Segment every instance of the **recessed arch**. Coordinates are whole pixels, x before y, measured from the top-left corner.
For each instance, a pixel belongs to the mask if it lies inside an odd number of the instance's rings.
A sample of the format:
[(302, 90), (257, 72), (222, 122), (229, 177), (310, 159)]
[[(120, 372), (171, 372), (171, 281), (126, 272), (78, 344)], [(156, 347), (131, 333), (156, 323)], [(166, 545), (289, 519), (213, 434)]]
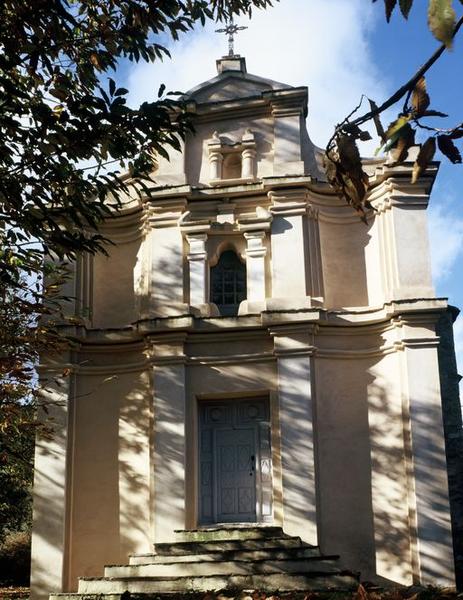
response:
[(241, 178), (242, 174), (242, 157), (240, 152), (232, 152), (225, 155), (222, 168), (222, 179), (237, 179)]

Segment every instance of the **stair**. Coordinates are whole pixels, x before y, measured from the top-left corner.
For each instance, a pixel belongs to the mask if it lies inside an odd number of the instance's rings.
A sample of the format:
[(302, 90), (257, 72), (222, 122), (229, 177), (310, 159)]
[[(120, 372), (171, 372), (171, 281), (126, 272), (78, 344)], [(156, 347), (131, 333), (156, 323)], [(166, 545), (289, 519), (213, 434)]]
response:
[(123, 594), (125, 600), (129, 594), (145, 599), (197, 594), (212, 591), (226, 591), (227, 597), (240, 590), (258, 590), (264, 593), (318, 590), (352, 590), (358, 586), (358, 577), (354, 574), (341, 571), (337, 565), (338, 556), (322, 556), (318, 548), (302, 542), (300, 538), (285, 535), (280, 527), (262, 527), (219, 527), (196, 530), (176, 531), (174, 543), (155, 544), (155, 553), (130, 555), (128, 565), (109, 565), (105, 567), (104, 576), (79, 578), (78, 593), (53, 594), (49, 600), (120, 600)]

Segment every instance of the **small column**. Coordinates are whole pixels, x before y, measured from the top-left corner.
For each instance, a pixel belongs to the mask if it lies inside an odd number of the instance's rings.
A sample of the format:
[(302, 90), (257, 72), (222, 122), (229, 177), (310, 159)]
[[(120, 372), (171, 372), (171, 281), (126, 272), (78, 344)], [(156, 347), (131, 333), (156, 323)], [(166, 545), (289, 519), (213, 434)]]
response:
[(242, 171), (241, 176), (242, 178), (251, 179), (255, 177), (256, 173), (256, 144), (254, 135), (250, 129), (247, 129), (244, 134), (242, 138), (243, 149), (242, 154)]
[(407, 318), (406, 322), (399, 322), (402, 332), (399, 345), (404, 351), (403, 409), (404, 413), (405, 438), (408, 457), (409, 484), (408, 488), (412, 546), (412, 564), (414, 581), (423, 585), (432, 583), (445, 586), (455, 586), (455, 580), (445, 444), (442, 416), (441, 395), (437, 351), (439, 340), (435, 335), (433, 324)]
[(266, 295), (265, 274), (265, 258), (267, 250), (263, 243), (265, 239), (265, 231), (255, 231), (253, 232), (245, 232), (244, 236), (247, 242), (246, 256), (247, 280), (247, 297), (248, 303), (261, 302), (265, 302)]
[(312, 342), (313, 334), (308, 331), (309, 327), (306, 323), (303, 327), (278, 327), (271, 331), (274, 338), (274, 352), (277, 358), (280, 438), (283, 497), (283, 528), (286, 534), (300, 537), (305, 541), (314, 545), (318, 545), (316, 496), (314, 436), (314, 411), (312, 393), (312, 372), (311, 363), (314, 347)]
[(249, 148), (242, 151), (242, 178), (248, 178), (246, 179), (254, 178), (255, 174), (255, 170), (254, 165), (255, 165), (256, 151), (253, 149)]
[(154, 527), (155, 543), (172, 542), (174, 537), (174, 529), (185, 529), (185, 367), (184, 344), (186, 336), (182, 334), (167, 334), (152, 339), (154, 404), (154, 467), (153, 471), (154, 481)]
[(203, 232), (187, 233), (186, 238), (189, 244), (190, 251), (188, 255), (189, 269), (190, 301), (190, 305), (195, 306), (200, 306), (208, 303), (208, 288), (207, 281), (208, 269), (206, 243), (207, 241), (207, 233)]
[(214, 181), (222, 179), (222, 173), (223, 155), (221, 151), (222, 144), (217, 132), (215, 131), (212, 138), (208, 143), (209, 156), (210, 170), (210, 180)]

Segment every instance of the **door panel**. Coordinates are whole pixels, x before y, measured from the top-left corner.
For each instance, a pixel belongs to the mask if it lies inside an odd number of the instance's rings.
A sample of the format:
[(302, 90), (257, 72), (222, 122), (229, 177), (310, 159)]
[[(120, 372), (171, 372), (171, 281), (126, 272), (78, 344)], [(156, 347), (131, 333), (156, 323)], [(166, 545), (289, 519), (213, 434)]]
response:
[(273, 505), (272, 464), (270, 440), (270, 425), (268, 400), (263, 398), (203, 402), (199, 406), (199, 524), (207, 524), (225, 522), (271, 522), (273, 517)]
[(216, 442), (215, 446), (217, 459), (216, 484), (216, 497), (218, 498), (217, 515), (218, 522), (256, 522), (256, 480), (254, 463), (256, 454), (255, 429), (234, 429), (229, 430), (216, 431)]

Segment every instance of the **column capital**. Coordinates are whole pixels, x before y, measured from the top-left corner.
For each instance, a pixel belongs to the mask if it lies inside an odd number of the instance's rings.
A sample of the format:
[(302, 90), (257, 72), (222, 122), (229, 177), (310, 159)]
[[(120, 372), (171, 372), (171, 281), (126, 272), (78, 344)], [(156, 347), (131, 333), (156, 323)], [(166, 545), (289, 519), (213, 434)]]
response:
[(207, 233), (201, 232), (196, 233), (190, 233), (185, 236), (188, 242), (190, 247), (190, 251), (187, 256), (188, 261), (204, 261), (207, 259), (206, 242), (208, 237)]
[(267, 249), (263, 243), (266, 235), (265, 231), (245, 231), (243, 234), (247, 242), (246, 256), (253, 258), (261, 258), (265, 257), (267, 253)]

